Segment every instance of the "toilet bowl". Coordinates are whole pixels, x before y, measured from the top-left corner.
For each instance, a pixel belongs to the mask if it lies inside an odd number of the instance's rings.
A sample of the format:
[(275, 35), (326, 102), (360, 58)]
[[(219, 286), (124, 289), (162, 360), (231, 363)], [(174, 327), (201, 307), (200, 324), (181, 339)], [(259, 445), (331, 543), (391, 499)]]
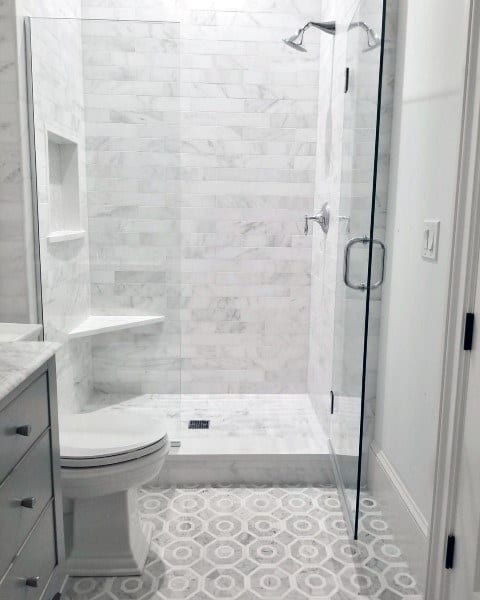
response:
[(61, 478), (64, 497), (70, 500), (73, 506), (70, 527), (66, 527), (68, 538), (66, 569), (69, 575), (101, 576), (140, 575), (143, 571), (150, 544), (153, 524), (140, 520), (137, 504), (137, 489), (158, 475), (163, 465), (169, 449), (169, 442), (164, 422), (148, 413), (144, 415), (131, 409), (110, 408), (88, 413), (63, 416), (60, 420), (60, 438)]

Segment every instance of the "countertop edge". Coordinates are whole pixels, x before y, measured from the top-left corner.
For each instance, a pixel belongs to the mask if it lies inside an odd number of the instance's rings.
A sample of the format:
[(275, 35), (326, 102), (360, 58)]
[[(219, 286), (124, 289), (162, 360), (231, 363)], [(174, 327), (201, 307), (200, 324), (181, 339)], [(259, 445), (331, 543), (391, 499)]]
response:
[(33, 373), (55, 355), (61, 345), (53, 342), (41, 342), (19, 341), (17, 342), (0, 342), (0, 399), (4, 398), (14, 390)]

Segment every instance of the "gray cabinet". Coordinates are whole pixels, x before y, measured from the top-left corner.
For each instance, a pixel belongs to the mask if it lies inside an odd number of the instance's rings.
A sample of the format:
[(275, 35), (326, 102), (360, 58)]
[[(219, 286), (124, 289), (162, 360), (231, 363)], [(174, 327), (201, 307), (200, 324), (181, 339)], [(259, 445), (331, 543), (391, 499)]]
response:
[(54, 357), (35, 372), (15, 390), (0, 400), (0, 600), (50, 600), (60, 591), (65, 578), (63, 570), (64, 552), (63, 528), (58, 433), (55, 363)]

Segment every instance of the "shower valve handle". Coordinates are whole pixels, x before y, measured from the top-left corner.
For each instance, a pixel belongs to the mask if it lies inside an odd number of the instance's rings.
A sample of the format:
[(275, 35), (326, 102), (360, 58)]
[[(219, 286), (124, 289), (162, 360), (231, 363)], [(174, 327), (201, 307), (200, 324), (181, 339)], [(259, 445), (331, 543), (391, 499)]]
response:
[(325, 234), (329, 231), (330, 214), (329, 207), (326, 202), (322, 207), (319, 212), (312, 216), (305, 215), (305, 219), (304, 232), (305, 236), (308, 235), (309, 229), (309, 221), (312, 220), (318, 223)]

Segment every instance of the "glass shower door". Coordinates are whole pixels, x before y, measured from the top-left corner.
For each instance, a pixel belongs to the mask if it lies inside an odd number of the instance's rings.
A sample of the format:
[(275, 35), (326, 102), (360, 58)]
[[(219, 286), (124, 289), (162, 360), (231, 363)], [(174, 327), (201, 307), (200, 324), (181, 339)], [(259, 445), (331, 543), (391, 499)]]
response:
[(37, 221), (38, 284), (45, 340), (62, 344), (56, 355), (60, 413), (75, 413), (116, 406), (125, 407), (163, 421), (171, 442), (180, 445), (180, 276), (179, 127), (180, 35), (178, 22), (118, 20), (30, 18), (26, 24), (32, 170)]
[(366, 376), (376, 368), (375, 339), (378, 335), (379, 319), (372, 319), (372, 314), (379, 311), (384, 268), (385, 249), (382, 232), (375, 228), (375, 211), (382, 211), (376, 189), (378, 148), (378, 132), (382, 76), (385, 8), (382, 0), (371, 3), (361, 0), (345, 33), (338, 36), (336, 43), (346, 45), (335, 50), (340, 53), (345, 50), (346, 60), (341, 179), (335, 296), (334, 350), (333, 361), (330, 438), (330, 447), (337, 483), (345, 513), (353, 536), (357, 537), (358, 529), (360, 492), (366, 480), (363, 438), (373, 421), (373, 402), (375, 395), (375, 377)]

